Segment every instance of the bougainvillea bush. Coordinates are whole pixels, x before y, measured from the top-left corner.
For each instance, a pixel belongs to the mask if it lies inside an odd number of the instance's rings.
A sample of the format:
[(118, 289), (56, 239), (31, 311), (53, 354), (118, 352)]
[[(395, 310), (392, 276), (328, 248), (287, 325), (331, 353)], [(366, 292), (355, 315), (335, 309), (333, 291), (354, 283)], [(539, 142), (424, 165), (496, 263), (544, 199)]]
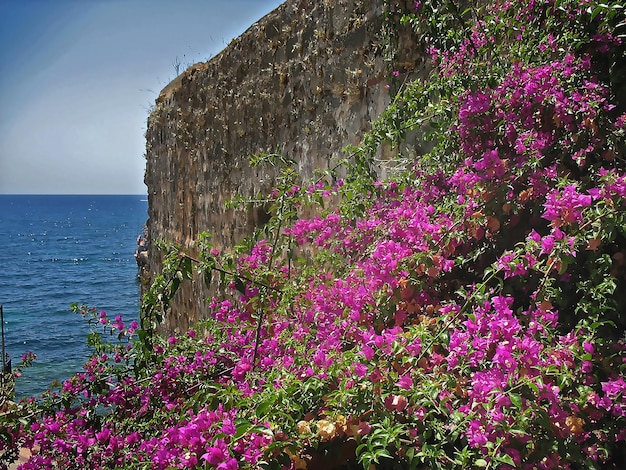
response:
[[(236, 250), (218, 253), (207, 234), (197, 242), (201, 255), (195, 258), (170, 244), (162, 273), (144, 299), (141, 324), (126, 324), (94, 309), (77, 309), (106, 332), (89, 337), (95, 352), (82, 371), (40, 400), (27, 401), (7, 424), (4, 441), (30, 448), (34, 456), (20, 468), (128, 468), (423, 469), (510, 468), (537, 469), (622, 468), (626, 459), (626, 178), (625, 10), (622, 2), (505, 0), (462, 6), (453, 1), (385, 2), (385, 32), (389, 47), (391, 103), (359, 147), (348, 149), (348, 157), (314, 181), (302, 182), (285, 156), (265, 155), (254, 159), (284, 166), (271, 199), (273, 217), (266, 227)], [(198, 270), (208, 283), (230, 285), (233, 295), (208, 300), (212, 317), (183, 335), (166, 338), (153, 334), (179, 284), (190, 280)], [(427, 79), (414, 79), (394, 61), (394, 41), (409, 33), (431, 59), (432, 71)], [(399, 152), (381, 179), (376, 155), (383, 143)]]

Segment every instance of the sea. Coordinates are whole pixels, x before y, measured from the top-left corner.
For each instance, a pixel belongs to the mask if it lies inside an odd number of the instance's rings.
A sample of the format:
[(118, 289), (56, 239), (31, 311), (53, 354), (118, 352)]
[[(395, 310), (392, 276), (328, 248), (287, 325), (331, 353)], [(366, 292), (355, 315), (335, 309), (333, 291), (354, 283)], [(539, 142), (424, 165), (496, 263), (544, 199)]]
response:
[(147, 197), (140, 195), (0, 195), (0, 303), (3, 307), (5, 347), (13, 366), (20, 362), (23, 354), (33, 352), (38, 358), (16, 381), (16, 398), (39, 397), (54, 380), (62, 381), (79, 371), (90, 353), (87, 343), (87, 335), (91, 328), (79, 314), (72, 313), (71, 304), (76, 303), (104, 310), (111, 317), (121, 315), (125, 324), (138, 319), (140, 296), (137, 264), (134, 257), (138, 236), (142, 234), (147, 218)]

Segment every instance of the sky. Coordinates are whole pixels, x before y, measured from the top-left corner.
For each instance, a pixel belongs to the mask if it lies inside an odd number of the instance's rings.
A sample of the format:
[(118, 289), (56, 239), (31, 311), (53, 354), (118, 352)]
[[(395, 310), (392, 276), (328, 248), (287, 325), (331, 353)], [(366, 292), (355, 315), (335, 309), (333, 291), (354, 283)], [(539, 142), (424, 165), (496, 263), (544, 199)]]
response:
[(159, 93), (176, 75), (176, 64), (181, 72), (189, 65), (210, 59), (258, 20), (281, 4), (281, 0), (0, 0), (0, 194), (146, 194), (143, 178), (145, 165), (145, 132), (148, 113)]

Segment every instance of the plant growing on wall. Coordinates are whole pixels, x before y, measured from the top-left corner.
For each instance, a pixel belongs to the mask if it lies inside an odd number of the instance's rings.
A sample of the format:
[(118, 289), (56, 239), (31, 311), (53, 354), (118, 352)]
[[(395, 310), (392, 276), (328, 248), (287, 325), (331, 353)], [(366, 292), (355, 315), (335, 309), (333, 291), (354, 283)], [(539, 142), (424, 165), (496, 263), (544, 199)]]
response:
[[(218, 468), (443, 468), (618, 468), (626, 458), (626, 316), (626, 105), (623, 80), (625, 12), (623, 4), (570, 0), (483, 2), (463, 10), (455, 1), (386, 2), (386, 31), (391, 45), (398, 25), (410, 27), (433, 59), (430, 78), (406, 82), (364, 140), (343, 163), (347, 176), (340, 180), (336, 168), (308, 183), (300, 182), (289, 159), (264, 155), (257, 162), (284, 167), (275, 192), (262, 200), (273, 216), (269, 224), (237, 249), (220, 254), (205, 235), (198, 241), (200, 255), (194, 259), (177, 246), (169, 246), (163, 273), (145, 299), (143, 325), (127, 325), (93, 309), (77, 309), (105, 332), (89, 337), (95, 353), (83, 371), (39, 402), (26, 403), (21, 422), (6, 423), (34, 455), (22, 468)], [(152, 334), (178, 284), (185, 282), (198, 269), (209, 283), (229, 284), (237, 298), (210, 300), (211, 318), (183, 335), (164, 338)], [(399, 148), (397, 171), (384, 181), (376, 177), (375, 155), (383, 142)], [(404, 143), (408, 134), (419, 136), (414, 148), (432, 150), (417, 157)]]

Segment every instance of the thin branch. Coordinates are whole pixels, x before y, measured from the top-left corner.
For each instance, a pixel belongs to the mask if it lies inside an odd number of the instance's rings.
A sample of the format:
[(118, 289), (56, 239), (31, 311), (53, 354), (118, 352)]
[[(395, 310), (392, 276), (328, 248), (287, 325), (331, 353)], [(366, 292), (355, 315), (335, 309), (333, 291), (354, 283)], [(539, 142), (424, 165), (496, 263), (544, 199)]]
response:
[[(231, 272), (224, 269), (213, 265), (210, 269), (221, 273), (235, 277), (255, 285), (263, 287), (269, 290), (272, 290), (276, 292), (282, 293), (282, 290), (278, 288), (240, 274)], [(192, 256), (185, 253), (181, 253), (181, 256), (188, 259), (193, 262), (198, 264), (202, 264), (202, 261)]]

